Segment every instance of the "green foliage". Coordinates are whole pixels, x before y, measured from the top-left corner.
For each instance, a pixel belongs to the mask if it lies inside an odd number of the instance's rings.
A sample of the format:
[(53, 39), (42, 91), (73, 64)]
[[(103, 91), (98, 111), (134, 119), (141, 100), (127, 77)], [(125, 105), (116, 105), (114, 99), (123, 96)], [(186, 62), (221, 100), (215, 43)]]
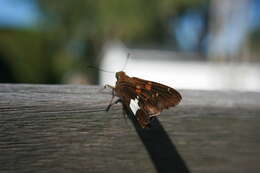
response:
[(46, 21), (48, 25), (56, 26), (56, 30), (63, 31), (59, 34), (64, 34), (63, 37), (77, 36), (79, 38), (100, 38), (104, 39), (116, 37), (128, 41), (133, 39), (141, 40), (146, 39), (150, 40), (151, 36), (155, 41), (162, 38), (156, 38), (157, 32), (164, 32), (163, 24), (167, 18), (167, 17), (176, 15), (176, 14), (179, 9), (185, 8), (207, 2), (204, 0), (164, 0), (160, 1), (156, 0), (123, 0), (125, 1), (117, 0), (94, 0), (96, 1), (88, 0), (81, 0), (71, 1), (67, 0), (63, 1), (55, 0), (38, 0), (48, 17)]
[(150, 42), (157, 42), (162, 40), (166, 37), (167, 29), (165, 26), (167, 18), (177, 14), (179, 10), (202, 3), (206, 2), (206, 0), (164, 0), (160, 1), (156, 0), (73, 0), (38, 0), (40, 8), (43, 14), (43, 20), (39, 25), (39, 30), (0, 30), (0, 50), (5, 56), (0, 58), (4, 59), (10, 66), (13, 71), (18, 82), (37, 83), (56, 83), (60, 82), (65, 73), (76, 68), (79, 69), (85, 64), (93, 64), (98, 66), (99, 61), (95, 58), (100, 54), (103, 43), (108, 39), (118, 38), (126, 42), (133, 42), (137, 43)]
[[(5, 56), (0, 57), (9, 65), (17, 82), (26, 83), (54, 83), (58, 82), (60, 77), (65, 71), (53, 70), (52, 66), (59, 66), (63, 64), (54, 64), (55, 58), (50, 50), (51, 48), (50, 42), (47, 41), (44, 34), (38, 32), (22, 30), (19, 31), (10, 30), (6, 31), (0, 31), (0, 52)], [(65, 59), (67, 58), (62, 58), (64, 62), (69, 61)]]

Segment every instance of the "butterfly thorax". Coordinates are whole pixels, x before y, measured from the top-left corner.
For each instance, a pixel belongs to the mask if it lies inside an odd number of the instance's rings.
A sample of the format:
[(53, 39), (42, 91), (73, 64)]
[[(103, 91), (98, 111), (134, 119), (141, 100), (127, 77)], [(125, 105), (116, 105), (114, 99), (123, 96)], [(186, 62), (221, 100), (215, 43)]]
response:
[(131, 78), (124, 73), (126, 72), (120, 71), (116, 73), (117, 83), (116, 81), (115, 91), (115, 95), (120, 96), (118, 97), (122, 96), (122, 92), (125, 92), (123, 91), (127, 88), (126, 87), (130, 85), (131, 86), (135, 85), (134, 84), (134, 81), (131, 79), (133, 78)]
[(126, 78), (130, 78), (124, 73), (126, 72), (120, 71), (115, 73), (117, 74), (115, 75), (117, 80), (118, 83), (120, 80), (125, 80)]

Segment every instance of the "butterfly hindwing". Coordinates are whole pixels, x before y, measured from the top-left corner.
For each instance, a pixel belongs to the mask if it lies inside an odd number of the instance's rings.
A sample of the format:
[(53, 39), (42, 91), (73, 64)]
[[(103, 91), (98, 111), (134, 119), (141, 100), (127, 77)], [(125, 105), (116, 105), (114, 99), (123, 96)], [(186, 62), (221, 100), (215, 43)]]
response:
[(148, 112), (147, 112), (145, 107), (146, 103), (144, 99), (142, 98), (140, 94), (136, 94), (135, 86), (130, 83), (123, 82), (117, 85), (120, 87), (118, 87), (117, 92), (120, 93), (120, 98), (125, 107), (133, 113), (134, 117), (138, 122), (142, 128), (143, 128), (147, 127), (150, 121), (150, 117)]
[(139, 109), (136, 113), (135, 117), (138, 122), (142, 128), (144, 128), (148, 126), (150, 122), (150, 118), (148, 114), (142, 109)]

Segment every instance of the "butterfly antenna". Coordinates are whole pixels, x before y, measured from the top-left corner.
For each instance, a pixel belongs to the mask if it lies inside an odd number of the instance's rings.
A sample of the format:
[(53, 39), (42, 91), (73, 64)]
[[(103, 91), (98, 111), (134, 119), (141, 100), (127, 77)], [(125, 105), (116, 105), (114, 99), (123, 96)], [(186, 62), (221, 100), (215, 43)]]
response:
[(127, 57), (124, 65), (122, 69), (122, 71), (125, 69), (127, 64), (130, 57), (130, 53), (127, 53)]
[(94, 67), (96, 66), (87, 65), (87, 68), (97, 69), (97, 70), (109, 73), (114, 73), (116, 72), (105, 70), (100, 68)]

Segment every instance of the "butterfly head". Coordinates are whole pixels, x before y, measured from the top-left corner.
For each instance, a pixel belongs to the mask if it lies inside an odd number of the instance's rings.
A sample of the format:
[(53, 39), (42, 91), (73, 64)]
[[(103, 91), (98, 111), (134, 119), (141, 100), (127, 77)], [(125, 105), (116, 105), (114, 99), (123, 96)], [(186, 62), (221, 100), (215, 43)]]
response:
[(117, 72), (116, 73), (116, 79), (119, 80), (123, 78), (125, 76), (126, 76), (125, 72), (121, 71)]

